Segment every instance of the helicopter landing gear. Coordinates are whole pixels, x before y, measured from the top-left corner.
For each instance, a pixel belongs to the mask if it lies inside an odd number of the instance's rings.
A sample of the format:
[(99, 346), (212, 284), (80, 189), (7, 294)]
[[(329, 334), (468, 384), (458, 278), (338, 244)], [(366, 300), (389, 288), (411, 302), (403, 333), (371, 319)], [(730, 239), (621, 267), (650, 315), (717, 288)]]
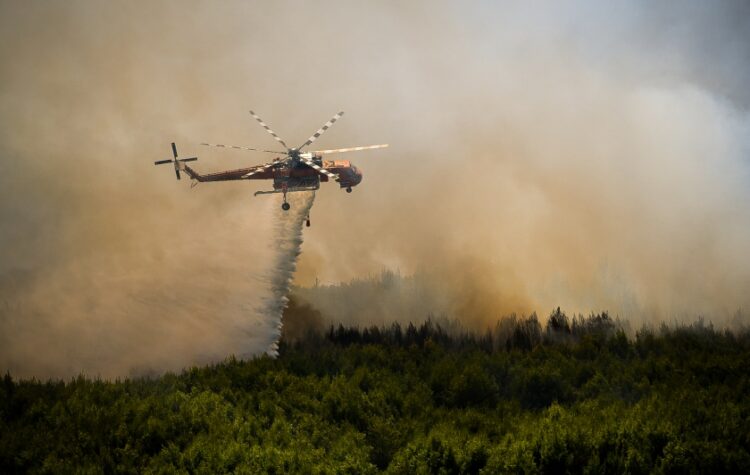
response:
[(352, 188), (351, 187), (347, 187), (346, 190), (347, 193), (351, 193), (352, 192)]
[(283, 210), (286, 211), (290, 209), (290, 204), (288, 202), (284, 202), (281, 207), (282, 207)]
[(306, 227), (310, 227), (311, 226), (311, 222), (309, 216), (306, 219)]

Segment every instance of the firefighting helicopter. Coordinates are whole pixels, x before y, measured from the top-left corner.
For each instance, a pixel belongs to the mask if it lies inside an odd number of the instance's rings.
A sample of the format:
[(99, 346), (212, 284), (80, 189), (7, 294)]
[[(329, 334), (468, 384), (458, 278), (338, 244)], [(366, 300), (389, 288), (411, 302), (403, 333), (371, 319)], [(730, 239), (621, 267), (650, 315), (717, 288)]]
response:
[(282, 209), (286, 211), (291, 209), (286, 197), (287, 193), (318, 190), (321, 182), (332, 180), (339, 182), (340, 187), (351, 193), (353, 187), (362, 182), (362, 172), (347, 160), (324, 160), (323, 155), (384, 148), (389, 144), (375, 145), (303, 152), (304, 148), (310, 145), (344, 115), (344, 111), (339, 112), (297, 148), (290, 148), (254, 111), (249, 112), (267, 132), (283, 147), (286, 151), (275, 151), (241, 146), (201, 143), (205, 146), (253, 151), (281, 155), (268, 163), (252, 167), (205, 174), (200, 174), (188, 166), (184, 162), (197, 161), (198, 157), (179, 158), (175, 143), (172, 144), (173, 159), (154, 161), (155, 165), (173, 163), (177, 180), (181, 178), (180, 172), (186, 173), (193, 181), (193, 186), (199, 182), (206, 182), (240, 180), (273, 180), (273, 190), (256, 191), (254, 195), (283, 193)]

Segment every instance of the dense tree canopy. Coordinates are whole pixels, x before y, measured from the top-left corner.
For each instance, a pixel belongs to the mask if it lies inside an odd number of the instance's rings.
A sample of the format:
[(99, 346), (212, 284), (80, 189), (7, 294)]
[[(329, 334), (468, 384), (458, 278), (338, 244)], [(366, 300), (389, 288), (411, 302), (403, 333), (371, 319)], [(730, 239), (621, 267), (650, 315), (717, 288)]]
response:
[(435, 323), (362, 329), (339, 327), (282, 341), (280, 357), (241, 361), (231, 358), (214, 366), (187, 370), (181, 374), (110, 382), (80, 377), (68, 382), (16, 381), (7, 374), (0, 385), (0, 472), (90, 472), (291, 473), (565, 473), (750, 473), (750, 334), (722, 332), (700, 323), (677, 328), (643, 329), (630, 339), (607, 314), (571, 319), (557, 309), (543, 327), (535, 317), (506, 319), (483, 335), (446, 331)]

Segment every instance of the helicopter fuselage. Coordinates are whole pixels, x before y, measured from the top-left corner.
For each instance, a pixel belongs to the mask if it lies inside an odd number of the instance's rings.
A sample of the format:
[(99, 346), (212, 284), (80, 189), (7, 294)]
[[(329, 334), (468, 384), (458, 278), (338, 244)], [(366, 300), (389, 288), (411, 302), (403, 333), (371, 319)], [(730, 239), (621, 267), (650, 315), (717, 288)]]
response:
[[(281, 162), (278, 165), (256, 173), (248, 177), (246, 175), (256, 169), (256, 167), (238, 169), (206, 174), (199, 174), (186, 165), (184, 167), (185, 172), (193, 179), (200, 182), (243, 180), (274, 180), (273, 189), (281, 189), (285, 185), (289, 188), (294, 188), (316, 184), (329, 181), (328, 176), (322, 175), (302, 162), (295, 163)], [(362, 181), (363, 175), (361, 171), (348, 160), (323, 160), (316, 156), (313, 161), (323, 167), (339, 176), (339, 183), (341, 188), (350, 188), (356, 186)]]

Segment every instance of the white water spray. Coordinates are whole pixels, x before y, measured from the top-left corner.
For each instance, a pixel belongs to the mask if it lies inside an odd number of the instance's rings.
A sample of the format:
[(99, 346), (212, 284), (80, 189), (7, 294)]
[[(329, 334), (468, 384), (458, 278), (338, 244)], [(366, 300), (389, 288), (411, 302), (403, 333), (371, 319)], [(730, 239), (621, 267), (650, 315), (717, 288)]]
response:
[(288, 200), (291, 206), (290, 210), (284, 211), (279, 207), (276, 213), (275, 238), (274, 244), (276, 253), (272, 267), (267, 278), (271, 288), (271, 296), (265, 300), (260, 313), (270, 319), (274, 330), (271, 336), (271, 342), (265, 353), (274, 356), (278, 355), (278, 341), (281, 335), (282, 325), (282, 314), (288, 302), (288, 296), (292, 279), (296, 268), (298, 256), (301, 252), (303, 224), (308, 217), (315, 198), (315, 191), (290, 194)]

